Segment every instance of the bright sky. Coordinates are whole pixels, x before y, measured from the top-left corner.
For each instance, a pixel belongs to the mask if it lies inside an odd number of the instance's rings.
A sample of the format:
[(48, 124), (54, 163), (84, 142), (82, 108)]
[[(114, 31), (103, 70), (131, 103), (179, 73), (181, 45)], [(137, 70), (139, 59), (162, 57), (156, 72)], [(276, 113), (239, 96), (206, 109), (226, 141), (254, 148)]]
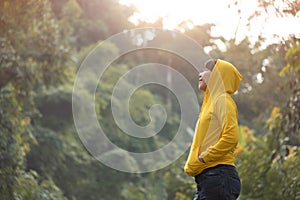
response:
[[(169, 29), (173, 29), (181, 22), (185, 20), (191, 20), (196, 25), (201, 25), (205, 23), (212, 23), (216, 24), (216, 27), (212, 29), (212, 33), (215, 37), (220, 35), (228, 39), (234, 37), (237, 30), (237, 40), (244, 38), (245, 35), (255, 38), (259, 35), (267, 36), (269, 39), (274, 33), (285, 37), (286, 36), (292, 33), (299, 37), (300, 37), (300, 12), (298, 12), (298, 18), (280, 19), (270, 16), (261, 17), (251, 21), (251, 28), (249, 31), (246, 27), (247, 22), (248, 24), (247, 18), (257, 10), (257, 0), (239, 0), (239, 6), (234, 5), (228, 6), (233, 0), (154, 0), (119, 0), (121, 4), (129, 5), (133, 5), (139, 10), (129, 19), (136, 24), (140, 20), (144, 20), (149, 22), (153, 22), (161, 16), (164, 20), (164, 28)], [(241, 18), (240, 20), (237, 10), (241, 9)]]

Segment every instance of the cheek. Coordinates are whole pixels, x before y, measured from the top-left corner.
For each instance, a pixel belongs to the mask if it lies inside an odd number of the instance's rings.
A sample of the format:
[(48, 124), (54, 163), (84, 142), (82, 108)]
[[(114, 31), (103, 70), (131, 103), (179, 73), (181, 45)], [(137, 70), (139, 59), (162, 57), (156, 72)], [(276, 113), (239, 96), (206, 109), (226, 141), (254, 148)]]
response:
[(209, 80), (210, 75), (209, 71), (207, 74), (206, 72), (203, 76), (204, 82), (207, 84)]

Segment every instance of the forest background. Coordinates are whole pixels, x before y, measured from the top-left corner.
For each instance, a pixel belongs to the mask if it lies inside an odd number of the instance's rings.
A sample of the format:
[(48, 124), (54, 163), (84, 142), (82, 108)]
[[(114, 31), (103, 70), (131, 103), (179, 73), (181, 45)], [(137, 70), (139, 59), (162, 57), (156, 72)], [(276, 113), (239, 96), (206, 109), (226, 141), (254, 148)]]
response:
[[(109, 199), (154, 200), (169, 199), (184, 200), (191, 199), (195, 191), (194, 181), (182, 171), (188, 151), (171, 165), (156, 171), (147, 173), (124, 173), (106, 166), (91, 156), (86, 150), (79, 138), (74, 124), (72, 112), (72, 90), (76, 74), (83, 60), (96, 45), (113, 35), (130, 29), (148, 27), (163, 28), (163, 19), (152, 23), (141, 21), (136, 25), (127, 20), (135, 12), (135, 8), (119, 4), (117, 0), (0, 0), (0, 7), (0, 172), (0, 199), (48, 200), (52, 199), (89, 200)], [(210, 33), (215, 24), (206, 24), (189, 27), (190, 22), (183, 21), (175, 30), (192, 38), (204, 48), (209, 47), (208, 56), (226, 60), (233, 63), (244, 76), (238, 93), (233, 96), (239, 109), (240, 141), (236, 163), (242, 182), (242, 189), (240, 199), (300, 199), (300, 148), (300, 37), (292, 34), (287, 38), (277, 37), (278, 42), (266, 44), (266, 38), (258, 36), (255, 42), (246, 37), (238, 42), (234, 37), (228, 40), (221, 36), (215, 37)], [(155, 104), (165, 105), (168, 115), (166, 123), (158, 136), (143, 140), (127, 136), (115, 126), (110, 106), (110, 96), (114, 85), (120, 77), (135, 66), (149, 62), (155, 62), (168, 65), (182, 73), (191, 83), (197, 92), (198, 73), (187, 62), (169, 53), (155, 50), (140, 50), (121, 57), (114, 61), (104, 75), (98, 86), (96, 96), (96, 108), (99, 121), (112, 141), (119, 146), (133, 152), (146, 152), (154, 150), (170, 142), (178, 128), (180, 121), (180, 112), (175, 96), (162, 87), (141, 87), (134, 93), (130, 107), (131, 115), (137, 124), (142, 125), (149, 123), (148, 109)], [(261, 8), (250, 17), (249, 21), (271, 9), (276, 11), (278, 17), (287, 16), (299, 18), (300, 1), (282, 1), (284, 6), (278, 6), (277, 0), (257, 0)], [(114, 45), (107, 45), (104, 52), (117, 55), (119, 50)], [(193, 102), (201, 104), (203, 94), (198, 93), (199, 102)], [(171, 37), (167, 31), (164, 40), (155, 42), (162, 42)], [(86, 98), (90, 98), (90, 91), (85, 91)], [(115, 151), (106, 156), (117, 156)], [(238, 7), (238, 1), (231, 4)], [(187, 132), (187, 138), (191, 140), (191, 136)], [(132, 38), (136, 37), (133, 30)]]

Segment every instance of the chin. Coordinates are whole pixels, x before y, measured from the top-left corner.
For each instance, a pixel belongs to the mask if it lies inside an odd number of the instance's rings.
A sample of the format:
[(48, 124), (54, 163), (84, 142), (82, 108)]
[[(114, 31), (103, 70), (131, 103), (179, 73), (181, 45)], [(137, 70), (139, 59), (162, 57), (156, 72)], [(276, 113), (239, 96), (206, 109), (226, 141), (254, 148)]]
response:
[(201, 85), (197, 88), (201, 91), (205, 91), (206, 90), (206, 86)]

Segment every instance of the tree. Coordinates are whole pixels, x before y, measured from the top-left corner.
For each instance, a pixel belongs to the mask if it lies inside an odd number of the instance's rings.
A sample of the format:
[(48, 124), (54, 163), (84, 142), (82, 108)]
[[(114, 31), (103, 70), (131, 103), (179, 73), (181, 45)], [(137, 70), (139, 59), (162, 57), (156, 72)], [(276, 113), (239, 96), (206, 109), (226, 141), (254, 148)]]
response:
[(59, 34), (58, 23), (54, 18), (48, 1), (16, 1), (0, 1), (0, 7), (1, 17), (0, 22), (1, 26), (0, 37), (1, 52), (0, 65), (0, 108), (1, 152), (0, 156), (1, 162), (0, 170), (1, 178), (0, 195), (1, 199), (35, 199), (43, 197), (48, 199), (59, 198), (63, 199), (63, 195), (51, 180), (44, 179), (40, 181), (38, 175), (33, 171), (26, 171), (25, 162), (25, 157), (30, 150), (31, 144), (36, 143), (35, 139), (28, 130), (33, 117), (36, 113), (32, 99), (34, 92), (43, 87), (48, 87), (56, 85), (63, 82), (67, 76), (66, 70), (64, 68), (69, 56), (69, 50), (65, 41)]
[[(287, 80), (282, 90), (290, 90), (286, 94), (284, 104), (274, 108), (269, 119), (266, 122), (267, 129), (265, 134), (253, 142), (248, 144), (248, 151), (240, 156), (238, 165), (244, 185), (242, 184), (243, 188), (242, 199), (252, 198), (261, 199), (300, 199), (298, 188), (300, 181), (299, 179), (300, 175), (298, 170), (294, 168), (299, 165), (300, 158), (299, 153), (299, 133), (300, 128), (299, 119), (299, 81), (300, 77), (299, 70), (299, 39), (291, 35), (290, 40), (283, 41), (279, 48), (275, 48), (273, 53), (280, 53), (285, 60), (280, 74), (282, 79)], [(295, 10), (299, 9), (299, 1), (289, 1), (284, 3), (284, 7), (278, 7), (278, 1), (259, 1), (262, 7), (268, 12), (268, 8), (275, 9), (278, 15), (282, 16), (288, 14), (295, 15)]]
[(134, 7), (129, 7), (119, 4), (117, 0), (93, 0), (89, 1), (79, 0), (72, 0), (66, 1), (50, 0), (52, 3), (52, 7), (54, 11), (57, 18), (63, 21), (66, 26), (68, 26), (74, 30), (71, 35), (72, 35), (72, 39), (71, 44), (77, 49), (93, 44), (101, 40), (106, 39), (114, 34), (121, 32), (125, 29), (133, 27), (133, 25), (127, 19), (132, 15), (134, 11)]

